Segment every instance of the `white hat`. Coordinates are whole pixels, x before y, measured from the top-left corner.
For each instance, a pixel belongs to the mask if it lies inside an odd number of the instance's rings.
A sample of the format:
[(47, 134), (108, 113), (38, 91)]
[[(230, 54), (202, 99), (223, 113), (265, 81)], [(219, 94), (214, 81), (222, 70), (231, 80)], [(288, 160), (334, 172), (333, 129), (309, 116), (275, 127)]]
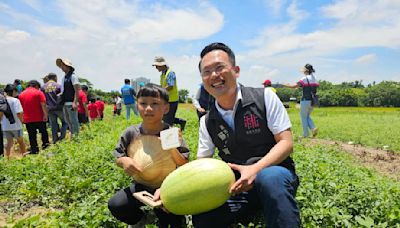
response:
[(63, 58), (57, 58), (56, 61), (56, 65), (59, 67), (61, 67), (61, 63), (63, 63), (65, 65), (70, 67), (74, 69), (74, 68), (70, 60)]
[(167, 64), (164, 58), (160, 56), (156, 56), (154, 60), (154, 62), (152, 66), (166, 66)]

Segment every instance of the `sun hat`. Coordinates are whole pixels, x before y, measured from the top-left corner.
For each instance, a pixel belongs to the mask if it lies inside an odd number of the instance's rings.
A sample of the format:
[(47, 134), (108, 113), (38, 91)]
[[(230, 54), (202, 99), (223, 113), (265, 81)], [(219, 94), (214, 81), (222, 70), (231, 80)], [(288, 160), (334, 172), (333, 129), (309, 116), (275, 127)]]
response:
[(164, 57), (158, 56), (156, 56), (154, 60), (154, 64), (153, 62), (152, 66), (163, 66), (167, 65), (166, 61), (165, 61)]
[(261, 84), (266, 85), (271, 85), (271, 81), (268, 79), (267, 79)]
[(74, 68), (71, 61), (67, 59), (63, 58), (57, 58), (56, 61), (56, 65), (59, 67), (61, 67), (61, 63), (63, 63), (65, 65), (70, 67), (74, 69)]
[(173, 159), (169, 150), (163, 150), (161, 145), (161, 141), (159, 137), (146, 135), (142, 135), (135, 139), (128, 147), (127, 152), (128, 156), (136, 161), (143, 169), (140, 173), (133, 175), (134, 180), (139, 183), (156, 188), (160, 188), (161, 184), (168, 174), (176, 169), (176, 164)]

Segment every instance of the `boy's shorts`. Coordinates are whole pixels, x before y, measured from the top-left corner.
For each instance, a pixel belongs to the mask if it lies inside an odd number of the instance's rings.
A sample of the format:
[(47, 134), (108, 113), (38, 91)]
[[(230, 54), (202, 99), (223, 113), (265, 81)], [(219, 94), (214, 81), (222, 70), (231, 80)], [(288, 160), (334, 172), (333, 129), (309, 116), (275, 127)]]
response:
[(3, 131), (3, 137), (6, 138), (19, 138), (23, 136), (23, 130), (21, 129), (19, 130)]

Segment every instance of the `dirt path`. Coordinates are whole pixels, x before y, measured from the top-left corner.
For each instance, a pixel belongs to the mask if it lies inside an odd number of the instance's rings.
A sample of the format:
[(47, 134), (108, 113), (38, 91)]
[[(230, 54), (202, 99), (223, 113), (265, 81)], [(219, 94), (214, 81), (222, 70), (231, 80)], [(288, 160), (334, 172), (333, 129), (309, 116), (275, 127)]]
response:
[(370, 148), (359, 145), (351, 145), (343, 142), (326, 140), (324, 139), (311, 139), (305, 142), (307, 143), (305, 144), (314, 145), (318, 144), (323, 145), (338, 146), (340, 149), (353, 155), (364, 165), (372, 168), (376, 170), (380, 173), (387, 176), (391, 177), (400, 182), (400, 153), (396, 153), (392, 151)]

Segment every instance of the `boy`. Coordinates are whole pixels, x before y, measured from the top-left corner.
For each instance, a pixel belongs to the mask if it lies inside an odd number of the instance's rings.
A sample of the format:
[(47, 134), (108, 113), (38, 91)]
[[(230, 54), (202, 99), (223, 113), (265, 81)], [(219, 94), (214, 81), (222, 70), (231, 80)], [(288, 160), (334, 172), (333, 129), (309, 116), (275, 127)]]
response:
[(98, 107), (100, 118), (100, 120), (103, 120), (104, 115), (104, 111), (105, 105), (103, 101), (102, 101), (100, 97), (97, 97), (96, 100), (96, 104)]
[(92, 121), (98, 119), (100, 116), (99, 112), (99, 108), (97, 104), (96, 105), (96, 100), (93, 98), (91, 98), (90, 101), (90, 103), (87, 108), (89, 113), (90, 121)]
[[(161, 131), (170, 127), (169, 125), (163, 122), (163, 116), (169, 111), (168, 94), (166, 90), (157, 85), (149, 83), (140, 89), (137, 95), (137, 107), (143, 122), (139, 124), (128, 127), (122, 135), (113, 153), (117, 159), (116, 162), (119, 167), (123, 168), (126, 173), (131, 176), (140, 173), (142, 169), (134, 160), (127, 155), (127, 149), (131, 142), (141, 135), (150, 135), (159, 136)], [(159, 196), (159, 189), (155, 189), (138, 183), (132, 183), (130, 187), (124, 189), (119, 191), (109, 200), (108, 205), (110, 211), (117, 219), (126, 223), (133, 225), (145, 220), (146, 216), (140, 208), (143, 204), (132, 196), (133, 193), (145, 190), (153, 194), (156, 200)], [(184, 216), (180, 216), (165, 212), (161, 209), (153, 209), (159, 220), (159, 227), (183, 227)], [(181, 146), (171, 151), (171, 155), (177, 166), (183, 165), (188, 162), (189, 150), (180, 136), (182, 142)]]
[(14, 141), (15, 137), (19, 145), (19, 151), (23, 157), (26, 155), (26, 148), (23, 137), (22, 122), (23, 124), (23, 110), (20, 101), (16, 98), (15, 98), (18, 94), (16, 86), (11, 84), (7, 84), (4, 90), (7, 101), (10, 106), (12, 114), (14, 115), (15, 123), (11, 124), (7, 118), (3, 118), (1, 122), (3, 134), (7, 141), (5, 157), (10, 159), (11, 151)]

